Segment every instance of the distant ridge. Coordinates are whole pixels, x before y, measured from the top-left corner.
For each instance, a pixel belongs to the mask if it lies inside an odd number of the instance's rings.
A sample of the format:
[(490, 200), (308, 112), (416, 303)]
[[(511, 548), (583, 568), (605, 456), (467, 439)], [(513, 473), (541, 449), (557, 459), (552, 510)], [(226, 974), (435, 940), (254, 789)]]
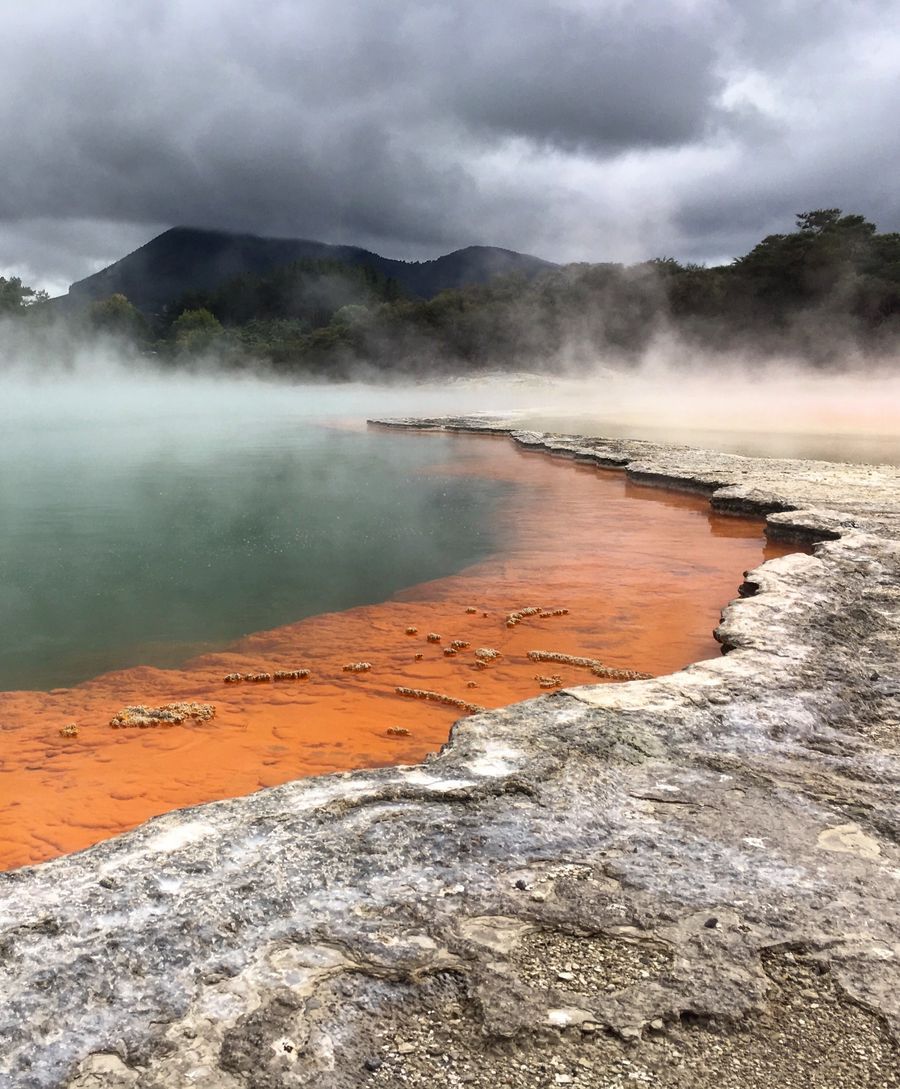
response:
[(555, 266), (539, 258), (495, 247), (471, 246), (426, 262), (410, 262), (390, 259), (358, 247), (335, 245), (304, 239), (274, 238), (187, 227), (177, 227), (167, 230), (117, 262), (69, 286), (68, 303), (85, 303), (121, 292), (139, 309), (151, 315), (190, 292), (208, 292), (232, 278), (249, 274), (258, 275), (300, 259), (329, 259), (352, 265), (369, 266), (396, 280), (410, 297), (431, 298), (442, 290), (483, 283), (496, 276), (517, 273), (528, 278)]

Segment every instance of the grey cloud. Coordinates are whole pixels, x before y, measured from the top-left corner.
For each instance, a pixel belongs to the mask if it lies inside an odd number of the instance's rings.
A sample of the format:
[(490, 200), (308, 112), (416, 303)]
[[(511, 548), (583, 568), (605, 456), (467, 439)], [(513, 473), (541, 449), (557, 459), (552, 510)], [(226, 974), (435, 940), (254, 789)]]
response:
[(806, 55), (823, 47), (828, 50), (844, 41), (858, 29), (867, 25), (884, 28), (890, 34), (892, 20), (896, 22), (896, 0), (757, 0), (724, 0), (722, 11), (723, 42), (731, 53), (730, 60), (751, 63), (765, 69), (781, 69), (792, 64), (798, 55)]
[(583, 149), (602, 155), (632, 147), (676, 145), (702, 136), (721, 81), (714, 71), (715, 51), (707, 35), (706, 19), (676, 21), (663, 5), (605, 11), (601, 4), (590, 11), (561, 13), (542, 5), (525, 5), (526, 16), (521, 23), (505, 7), (493, 8), (466, 61), (466, 78), (455, 84), (449, 71), (445, 81), (462, 118), (475, 127), (486, 127), (496, 134), (514, 134), (565, 148)]
[(557, 259), (635, 259), (663, 252), (696, 260), (743, 252), (766, 231), (789, 228), (794, 212), (819, 204), (841, 204), (872, 216), (883, 228), (900, 227), (900, 202), (891, 183), (900, 150), (892, 119), (900, 36), (896, 4), (842, 0), (667, 0), (640, 6), (616, 0), (430, 0), (180, 1), (121, 5), (109, 0), (42, 0), (9, 15), (0, 45), (0, 155), (6, 169), (0, 192), (0, 269), (16, 265), (49, 282), (77, 278), (168, 225), (182, 223), (362, 244), (394, 256), (423, 257), (475, 242), (499, 244)]

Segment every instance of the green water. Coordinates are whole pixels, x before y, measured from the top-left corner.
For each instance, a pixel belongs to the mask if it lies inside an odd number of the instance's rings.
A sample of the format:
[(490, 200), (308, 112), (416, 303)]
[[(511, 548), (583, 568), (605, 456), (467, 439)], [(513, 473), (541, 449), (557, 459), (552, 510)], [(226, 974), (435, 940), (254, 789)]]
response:
[(250, 633), (319, 613), (384, 600), (401, 588), (454, 572), (494, 551), (489, 513), (506, 486), (496, 482), (442, 474), (438, 466), (453, 460), (452, 438), (334, 429), (319, 422), (321, 408), (300, 391), (192, 386), (189, 391), (137, 386), (117, 393), (97, 387), (91, 394), (54, 388), (20, 390), (0, 414), (0, 689), (65, 687), (103, 671), (137, 664), (172, 665)]

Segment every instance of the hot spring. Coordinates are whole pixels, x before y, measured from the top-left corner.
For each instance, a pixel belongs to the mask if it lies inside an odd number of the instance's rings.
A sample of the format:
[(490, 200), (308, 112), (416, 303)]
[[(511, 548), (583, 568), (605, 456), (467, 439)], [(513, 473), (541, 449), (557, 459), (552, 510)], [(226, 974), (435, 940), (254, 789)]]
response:
[[(61, 380), (13, 385), (0, 422), (0, 614), (4, 619), (0, 653), (0, 866), (13, 867), (86, 846), (169, 809), (249, 792), (305, 775), (420, 760), (446, 741), (451, 724), (470, 708), (495, 707), (563, 686), (599, 680), (590, 670), (552, 655), (582, 657), (616, 670), (660, 674), (720, 652), (710, 633), (746, 570), (780, 551), (765, 544), (762, 524), (713, 515), (703, 498), (635, 486), (621, 475), (521, 451), (503, 437), (405, 433), (364, 426), (366, 416), (451, 409), (445, 391), (433, 390), (405, 404), (390, 390), (300, 388), (229, 380), (138, 377), (122, 382)], [(144, 729), (115, 729), (109, 724), (126, 705), (159, 706), (176, 702), (209, 703), (215, 717)], [(225, 684), (226, 675), (307, 671), (287, 681)], [(534, 609), (512, 626), (508, 616)]]

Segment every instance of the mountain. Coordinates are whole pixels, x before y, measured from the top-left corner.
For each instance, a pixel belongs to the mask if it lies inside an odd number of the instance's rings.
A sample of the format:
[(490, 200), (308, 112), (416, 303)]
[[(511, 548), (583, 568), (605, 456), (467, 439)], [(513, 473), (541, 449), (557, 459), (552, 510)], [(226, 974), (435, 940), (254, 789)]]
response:
[(375, 269), (398, 282), (407, 295), (428, 299), (445, 289), (484, 283), (496, 276), (514, 273), (530, 278), (554, 265), (536, 257), (494, 247), (472, 246), (429, 261), (411, 262), (390, 259), (357, 247), (334, 245), (303, 239), (271, 238), (178, 226), (166, 231), (106, 268), (69, 286), (68, 303), (82, 304), (117, 293), (124, 294), (139, 309), (151, 315), (189, 292), (206, 292), (237, 276), (260, 274), (301, 259), (326, 259)]

